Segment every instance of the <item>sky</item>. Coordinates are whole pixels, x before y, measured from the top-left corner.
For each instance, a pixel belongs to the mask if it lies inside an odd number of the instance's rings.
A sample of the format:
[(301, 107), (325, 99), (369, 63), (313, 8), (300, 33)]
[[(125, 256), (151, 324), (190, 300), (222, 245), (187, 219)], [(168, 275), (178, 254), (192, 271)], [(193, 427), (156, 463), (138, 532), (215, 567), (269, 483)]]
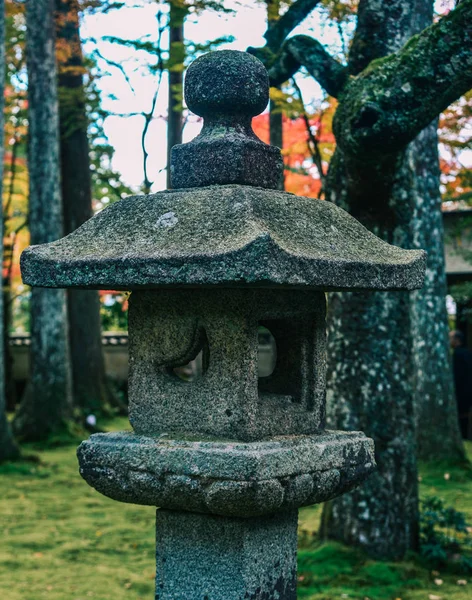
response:
[[(105, 60), (98, 58), (99, 66), (110, 74), (98, 80), (104, 108), (112, 114), (105, 121), (105, 132), (115, 151), (113, 166), (122, 176), (124, 182), (137, 189), (143, 180), (143, 157), (141, 145), (141, 136), (144, 118), (139, 115), (128, 115), (149, 110), (158, 79), (145, 68), (147, 58), (145, 53), (122, 47), (105, 40), (107, 36), (129, 39), (155, 40), (157, 29), (156, 14), (160, 4), (138, 0), (131, 3), (135, 6), (126, 7), (104, 14), (88, 15), (84, 17), (81, 32), (83, 39), (87, 40), (84, 47), (87, 54), (97, 49), (104, 58), (120, 64), (132, 86), (132, 90), (121, 70), (108, 64)], [(193, 42), (204, 43), (211, 39), (232, 35), (234, 41), (219, 47), (223, 49), (245, 50), (250, 46), (263, 46), (265, 41), (263, 35), (266, 29), (266, 12), (264, 3), (248, 0), (228, 0), (224, 7), (236, 9), (234, 14), (226, 15), (208, 10), (198, 16), (190, 16), (185, 23), (185, 37)], [(165, 74), (162, 79), (154, 118), (150, 126), (147, 147), (149, 154), (149, 169), (154, 191), (165, 189), (166, 180), (166, 142), (167, 78)], [(292, 34), (304, 33), (315, 36), (335, 53), (341, 52), (341, 42), (336, 28), (322, 23), (319, 13), (315, 12), (302, 23)], [(305, 102), (313, 107), (320, 103), (323, 97), (321, 89), (314, 79), (301, 73), (297, 77)], [(189, 117), (184, 130), (184, 141), (188, 141), (197, 135), (201, 127), (201, 121), (193, 115)], [(164, 48), (168, 48), (168, 39), (165, 33), (161, 42)]]

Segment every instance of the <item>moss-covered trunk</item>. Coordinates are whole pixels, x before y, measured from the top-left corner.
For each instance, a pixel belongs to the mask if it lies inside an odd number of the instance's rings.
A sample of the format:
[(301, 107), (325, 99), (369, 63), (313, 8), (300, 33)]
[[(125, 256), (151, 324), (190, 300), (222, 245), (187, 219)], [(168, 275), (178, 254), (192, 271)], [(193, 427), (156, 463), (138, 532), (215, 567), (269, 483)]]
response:
[[(26, 4), (28, 92), (29, 132), (28, 164), (30, 185), (29, 196), (29, 225), (32, 245), (59, 239), (63, 235), (59, 158), (59, 134), (54, 19), (54, 0), (36, 0)], [(37, 439), (45, 437), (60, 426), (64, 420), (71, 416), (71, 385), (66, 302), (65, 290), (33, 288), (31, 296), (31, 377), (14, 422), (17, 433), (27, 439)]]
[[(413, 380), (413, 340), (411, 296), (404, 292), (388, 293), (339, 293), (331, 296), (329, 318), (329, 416), (333, 425), (342, 429), (361, 429), (375, 440), (378, 470), (362, 487), (333, 501), (325, 510), (323, 520), (324, 531), (327, 536), (364, 547), (372, 555), (388, 558), (401, 558), (408, 550), (416, 548), (418, 537), (418, 503)], [(329, 172), (327, 198), (345, 208), (378, 235), (387, 241), (407, 248), (413, 245), (412, 227), (415, 205), (414, 184), (417, 174), (413, 149), (388, 156), (378, 163), (372, 157), (364, 163), (361, 155), (351, 155), (349, 146), (343, 148), (342, 127), (338, 132), (338, 150)], [(349, 69), (355, 75), (375, 59), (398, 50), (419, 27), (417, 10), (431, 14), (432, 4), (431, 0), (418, 0), (414, 3), (398, 0), (381, 5), (373, 0), (362, 0), (359, 7), (357, 31), (351, 51)], [(341, 110), (346, 110), (344, 103), (356, 106), (348, 87), (340, 99)], [(365, 119), (360, 126), (370, 126)]]
[(422, 289), (415, 292), (412, 299), (412, 311), (414, 371), (414, 385), (417, 426), (418, 456), (423, 460), (464, 458), (463, 447), (459, 430), (448, 336), (449, 328), (445, 303), (446, 289), (446, 279), (444, 253), (444, 238), (439, 181), (439, 170), (437, 126), (436, 121), (423, 131), (409, 148), (408, 162), (412, 165), (411, 190), (414, 201), (414, 216), (412, 220), (414, 247), (426, 249), (428, 253), (425, 283)]
[[(376, 441), (379, 470), (362, 488), (336, 500), (324, 511), (323, 528), (326, 535), (362, 546), (375, 556), (400, 557), (417, 543), (417, 499), (415, 413), (418, 417), (422, 455), (461, 456), (451, 392), (451, 376), (448, 365), (444, 300), (445, 284), (439, 206), (436, 139), (432, 122), (452, 103), (472, 88), (472, 27), (472, 0), (462, 0), (457, 7), (431, 26), (434, 0), (359, 0), (357, 26), (347, 66), (332, 58), (320, 42), (302, 34), (286, 39), (276, 57), (271, 50), (271, 40), (287, 36), (287, 27), (278, 26), (266, 33), (267, 47), (250, 50), (267, 63), (272, 85), (280, 85), (303, 66), (339, 104), (332, 124), (338, 146), (330, 166), (325, 188), (327, 199), (345, 208), (372, 231), (394, 245), (425, 248), (429, 253), (425, 288), (416, 294), (341, 294), (331, 295), (330, 321), (329, 406), (331, 425), (351, 429), (362, 429)], [(285, 14), (299, 14), (297, 7), (311, 10), (316, 3), (297, 0)]]
[[(323, 518), (323, 534), (349, 544), (362, 546), (372, 555), (389, 558), (399, 558), (409, 549), (416, 548), (418, 528), (418, 504), (414, 409), (411, 318), (410, 314), (411, 298), (408, 292), (372, 293), (354, 293), (331, 294), (329, 304), (328, 421), (331, 427), (348, 430), (362, 430), (375, 441), (378, 469), (361, 487), (329, 503), (325, 508)], [(406, 247), (411, 247), (408, 225), (408, 208), (404, 206), (405, 191), (405, 161), (399, 161), (397, 178), (388, 195), (381, 191), (377, 199), (379, 203), (372, 211), (367, 210), (371, 203), (360, 209), (356, 197), (349, 194), (347, 180), (350, 175), (339, 149), (330, 170), (328, 181), (328, 197), (355, 214), (368, 228), (387, 241)]]
[[(56, 21), (57, 25), (56, 42), (58, 65), (61, 178), (65, 234), (72, 232), (92, 216), (92, 194), (87, 127), (86, 102), (83, 83), (84, 66), (79, 31), (78, 0), (56, 0)], [(108, 395), (101, 339), (100, 306), (98, 292), (82, 290), (68, 290), (69, 337), (71, 357), (74, 404), (86, 411), (97, 411), (108, 401)]]

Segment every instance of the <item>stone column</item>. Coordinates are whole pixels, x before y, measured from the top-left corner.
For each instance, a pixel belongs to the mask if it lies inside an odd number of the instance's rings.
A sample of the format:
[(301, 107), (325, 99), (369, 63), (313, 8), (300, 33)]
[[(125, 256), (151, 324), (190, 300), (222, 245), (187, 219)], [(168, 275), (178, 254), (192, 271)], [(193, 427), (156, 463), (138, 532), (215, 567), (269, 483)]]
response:
[(297, 546), (297, 510), (262, 517), (240, 518), (177, 512), (157, 509), (157, 530), (156, 556), (157, 562), (156, 585), (156, 600), (162, 600), (265, 599), (296, 600)]

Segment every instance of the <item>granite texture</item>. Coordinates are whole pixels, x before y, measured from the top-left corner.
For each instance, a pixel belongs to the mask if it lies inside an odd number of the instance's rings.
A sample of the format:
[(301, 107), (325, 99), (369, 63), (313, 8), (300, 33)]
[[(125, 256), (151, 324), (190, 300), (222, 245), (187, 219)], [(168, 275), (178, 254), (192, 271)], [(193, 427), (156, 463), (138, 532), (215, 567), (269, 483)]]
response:
[[(304, 292), (296, 290), (202, 289), (182, 290), (136, 291), (131, 294), (129, 306), (129, 411), (130, 421), (135, 431), (142, 434), (187, 433), (250, 441), (272, 436), (315, 432), (324, 428), (326, 351), (325, 295), (321, 292)], [(277, 349), (277, 358), (273, 373), (269, 377), (258, 378), (258, 325), (265, 325), (274, 336)], [(172, 370), (194, 359), (202, 349), (205, 367), (203, 376), (191, 382), (182, 381)]]
[(65, 238), (51, 243), (27, 248), (20, 259), (24, 283), (37, 286), (118, 289), (155, 288), (186, 285), (193, 286), (286, 286), (324, 290), (347, 289), (415, 289), (422, 285), (425, 266), (425, 252), (416, 250), (404, 250), (390, 245), (376, 237), (345, 211), (328, 202), (260, 188), (228, 185), (163, 192), (126, 198), (105, 209)]
[(156, 600), (296, 600), (297, 512), (292, 510), (285, 514), (253, 519), (241, 519), (158, 510), (156, 517), (157, 542), (156, 547)]
[(190, 436), (178, 438), (167, 436), (143, 436), (128, 432), (94, 434), (78, 448), (78, 454), (81, 476), (101, 493), (119, 501), (158, 506), (169, 509), (233, 516), (249, 517), (283, 511), (329, 500), (361, 483), (375, 468), (373, 443), (360, 432), (330, 432), (309, 436), (283, 436), (265, 441), (247, 443), (232, 441), (194, 439)]
[(281, 189), (283, 177), (283, 161), (279, 149), (264, 143), (256, 136), (251, 127), (252, 117), (262, 112), (269, 101), (269, 81), (266, 69), (258, 59), (244, 52), (232, 51), (219, 51), (206, 54), (194, 61), (187, 71), (184, 90), (187, 105), (191, 111), (205, 118), (201, 133), (189, 143), (173, 146), (171, 160), (171, 182), (173, 188), (201, 187), (216, 184), (233, 184), (253, 185), (266, 188)]
[(266, 69), (261, 61), (249, 53), (231, 50), (223, 50), (208, 53), (196, 59), (188, 68), (185, 77), (185, 87), (184, 92), (187, 105), (192, 112), (206, 119), (213, 119), (220, 115), (226, 115), (235, 119), (245, 116), (251, 118), (263, 112), (269, 102), (269, 77)]

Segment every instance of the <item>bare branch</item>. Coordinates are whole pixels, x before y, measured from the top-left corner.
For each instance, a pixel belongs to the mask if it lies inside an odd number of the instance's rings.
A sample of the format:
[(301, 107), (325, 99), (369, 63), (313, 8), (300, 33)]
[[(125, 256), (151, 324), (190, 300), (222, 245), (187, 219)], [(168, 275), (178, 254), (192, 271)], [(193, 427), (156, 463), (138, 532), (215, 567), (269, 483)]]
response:
[(318, 198), (320, 198), (324, 195), (325, 183), (325, 174), (323, 168), (322, 158), (319, 146), (318, 140), (313, 133), (312, 130), (303, 100), (302, 92), (295, 79), (292, 79), (292, 84), (295, 89), (303, 109), (302, 117), (304, 121), (307, 133), (307, 145), (315, 165), (318, 171), (321, 183), (321, 186)]
[(149, 112), (143, 114), (145, 121), (142, 133), (141, 140), (143, 155), (143, 165), (144, 181), (143, 183), (144, 191), (146, 194), (150, 193), (152, 183), (149, 178), (148, 167), (148, 159), (149, 155), (146, 148), (146, 139), (149, 127), (152, 120), (160, 88), (161, 77), (159, 77), (157, 86), (152, 99), (151, 108)]
[(267, 42), (268, 48), (273, 52), (277, 52), (285, 39), (291, 32), (296, 27), (305, 19), (320, 2), (322, 0), (296, 0), (288, 9), (266, 32), (264, 36)]
[(143, 172), (144, 176), (143, 187), (145, 194), (150, 193), (151, 187), (153, 182), (149, 179), (148, 166), (148, 162), (149, 154), (146, 148), (146, 140), (150, 124), (154, 117), (154, 113), (160, 89), (164, 68), (164, 64), (161, 51), (161, 45), (162, 35), (164, 28), (161, 26), (162, 14), (159, 10), (156, 16), (157, 22), (157, 30), (158, 34), (156, 48), (158, 59), (158, 74), (156, 88), (152, 99), (150, 111), (147, 113), (142, 113), (145, 120), (141, 138), (141, 142), (143, 154)]
[(122, 65), (112, 60), (107, 58), (96, 48), (95, 52), (99, 58), (100, 58), (109, 65), (119, 70), (122, 74), (130, 88), (133, 94), (135, 94), (135, 90), (128, 75)]
[(329, 95), (337, 97), (341, 94), (348, 80), (348, 73), (347, 68), (334, 59), (317, 40), (304, 35), (299, 35), (288, 39), (283, 45), (278, 57), (269, 70), (271, 85), (277, 86), (290, 78), (303, 66), (316, 79)]

